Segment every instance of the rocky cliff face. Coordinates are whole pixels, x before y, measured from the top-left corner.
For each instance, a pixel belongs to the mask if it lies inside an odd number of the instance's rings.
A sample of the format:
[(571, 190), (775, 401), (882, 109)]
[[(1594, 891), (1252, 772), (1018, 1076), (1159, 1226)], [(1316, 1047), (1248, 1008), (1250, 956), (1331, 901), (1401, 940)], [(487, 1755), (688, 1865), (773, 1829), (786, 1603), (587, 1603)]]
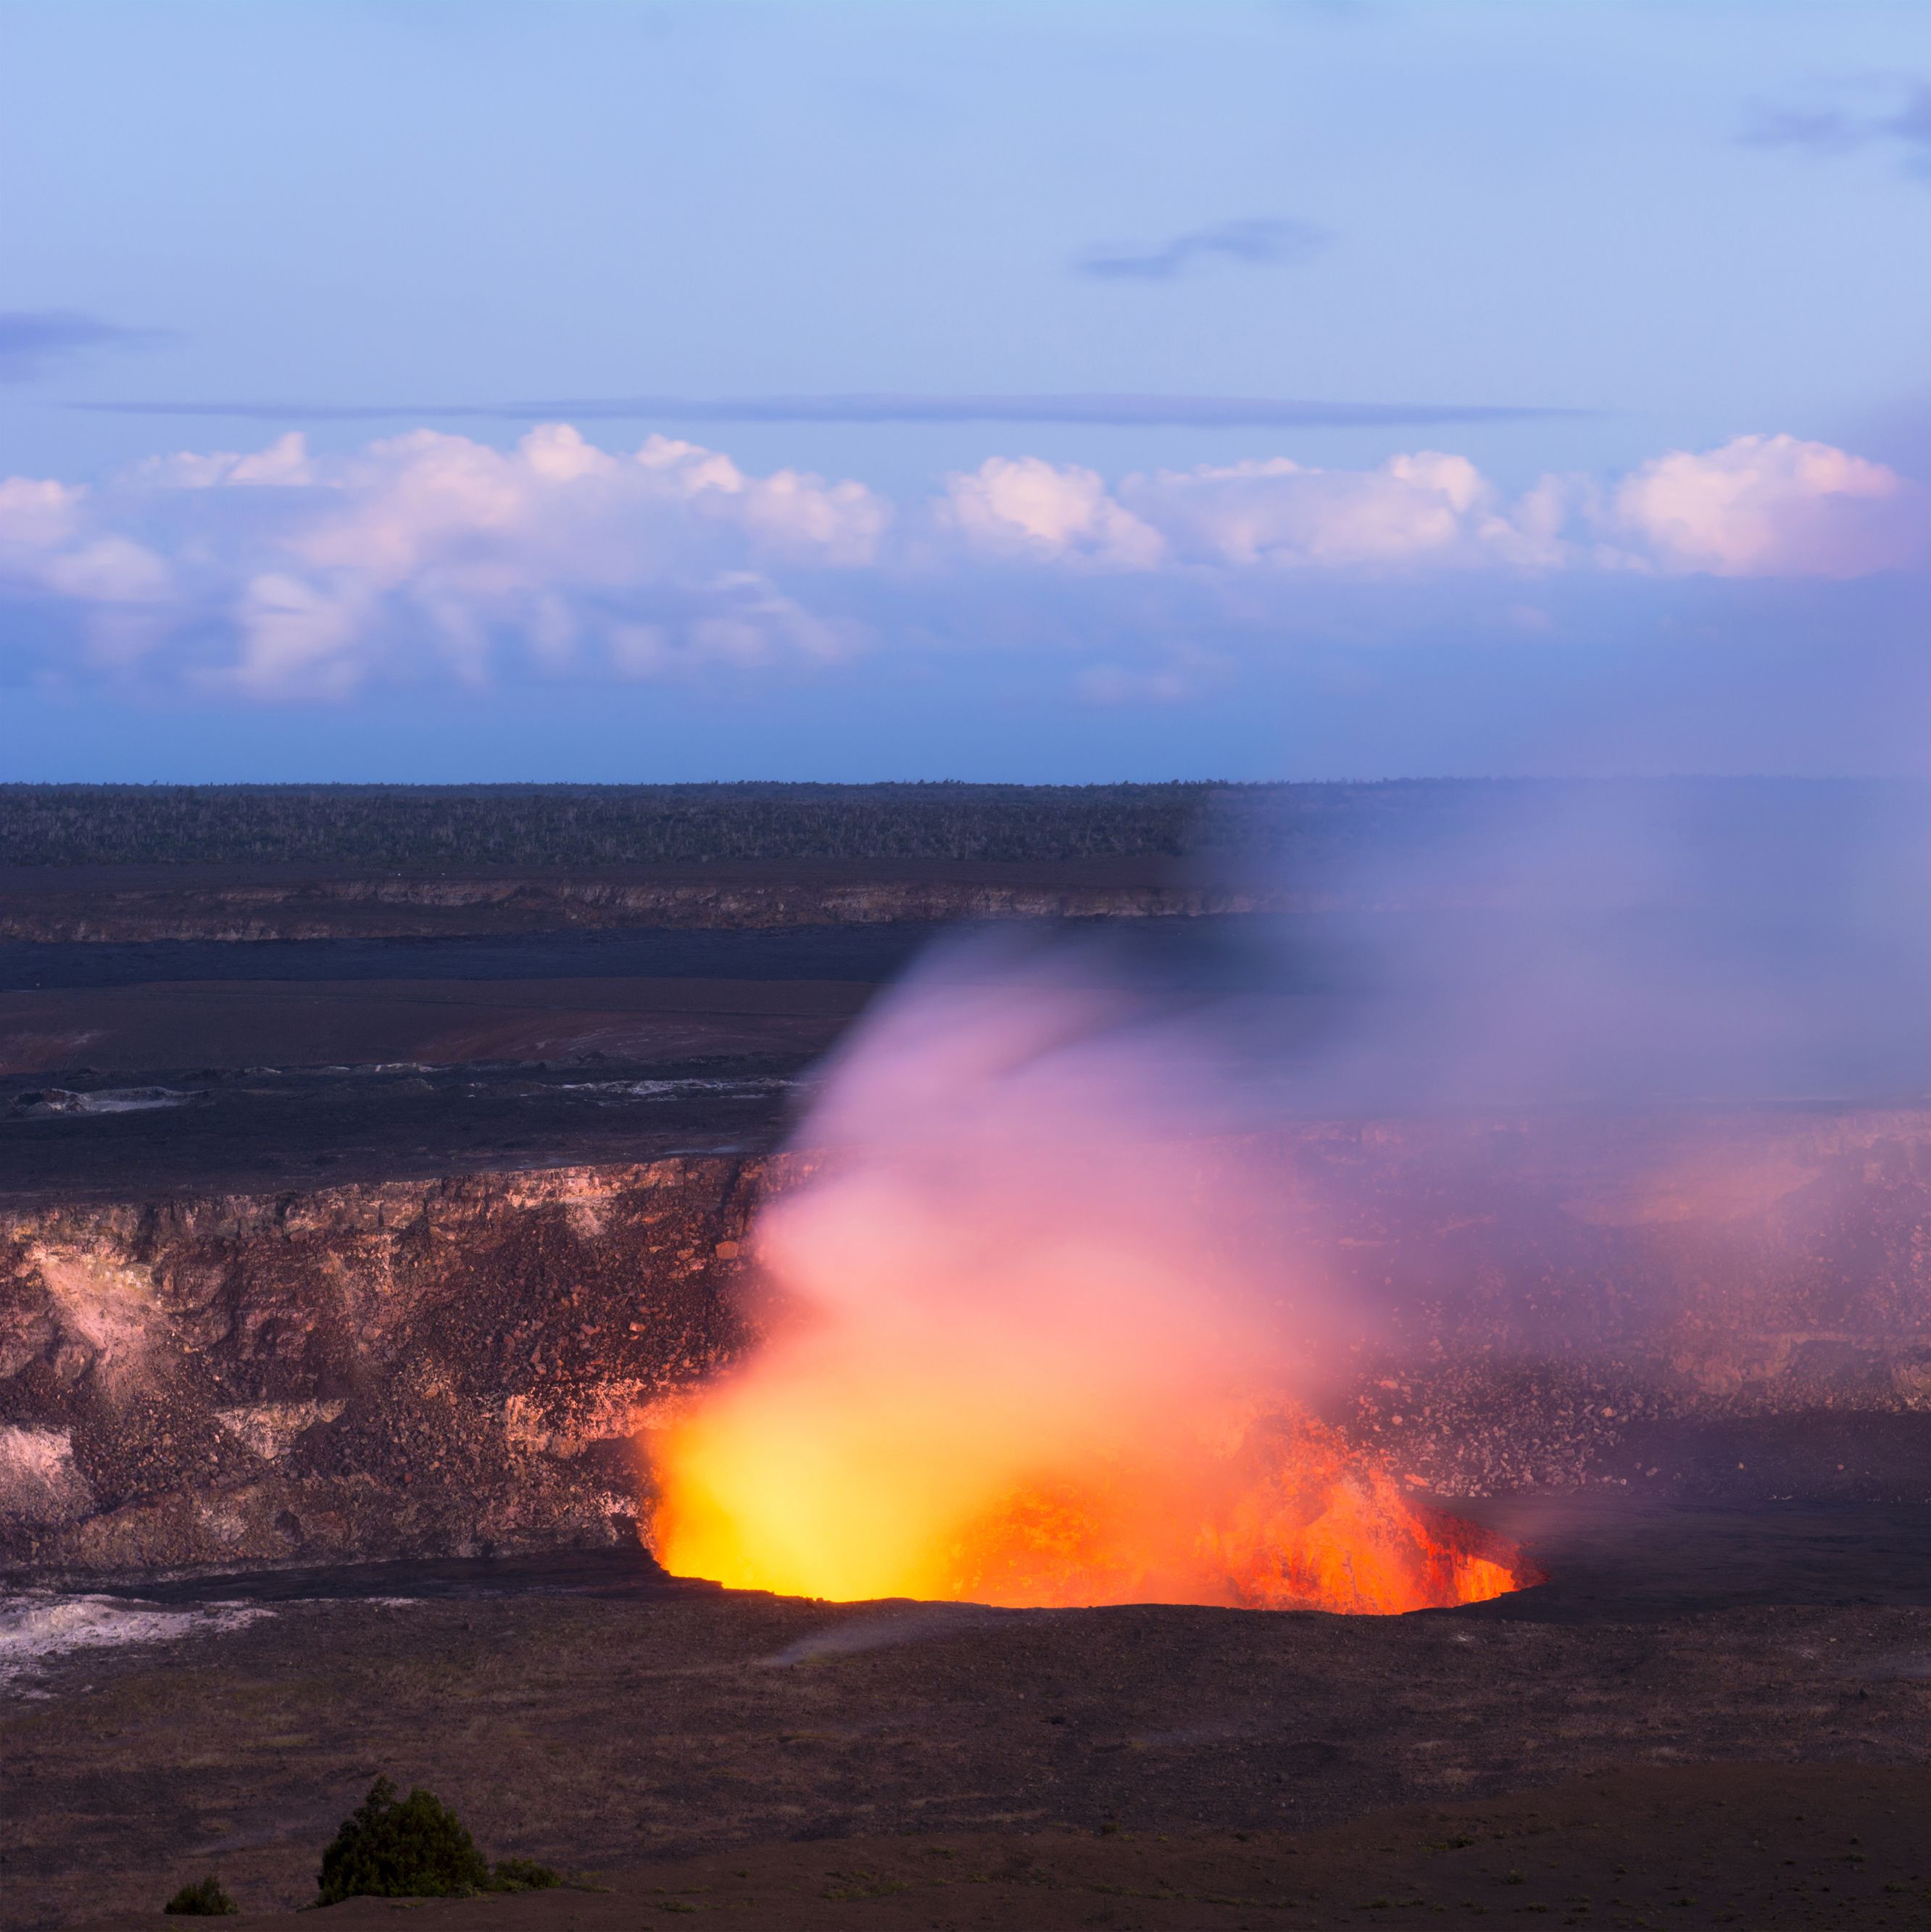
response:
[(662, 1402), (728, 1357), (742, 1339), (725, 1292), (758, 1175), (736, 1159), (717, 1158), (345, 1187), (309, 1193), (17, 1213), (0, 1227), (0, 1552), (11, 1566), (101, 1572), (173, 1565), (278, 1563), (606, 1543), (634, 1536), (638, 1486), (630, 1439)]
[[(82, 1574), (602, 1544), (634, 1538), (647, 1480), (636, 1445), (687, 1391), (746, 1343), (733, 1288), (754, 1204), (782, 1165), (725, 1154), (224, 1198), (16, 1208), (0, 1225), (0, 1568)], [(1355, 1301), (1392, 1310), (1326, 1397), (1356, 1438), (1418, 1484), (1452, 1495), (1527, 1484), (1654, 1483), (1691, 1493), (1931, 1495), (1931, 1112), (1712, 1114), (1563, 1124), (1546, 1118), (1302, 1124), (1242, 1145), (1276, 1177), (1277, 1220), (1227, 1238), (1281, 1240)], [(1173, 1184), (1225, 1149), (1177, 1145)]]

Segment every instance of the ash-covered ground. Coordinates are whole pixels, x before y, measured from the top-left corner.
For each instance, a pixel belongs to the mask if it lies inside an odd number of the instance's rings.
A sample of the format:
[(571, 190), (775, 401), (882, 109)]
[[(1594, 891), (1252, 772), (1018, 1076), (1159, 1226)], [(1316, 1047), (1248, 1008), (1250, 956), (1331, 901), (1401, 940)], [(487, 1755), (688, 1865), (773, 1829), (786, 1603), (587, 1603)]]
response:
[(1921, 1828), (1931, 1768), (1931, 1512), (1850, 1507), (1732, 1511), (1631, 1504), (1620, 1496), (1510, 1520), (1553, 1575), (1549, 1586), (1476, 1609), (1383, 1619), (1158, 1607), (1032, 1612), (905, 1604), (830, 1605), (668, 1584), (637, 1557), (276, 1575), (94, 1595), (95, 1617), (178, 1620), (85, 1648), (17, 1654), (5, 1722), (8, 1923), (33, 1927), (126, 1920), (212, 1868), (251, 1912), (287, 1910), (311, 1895), (318, 1850), (377, 1774), (427, 1785), (458, 1809), (491, 1853), (548, 1860), (598, 1888), (486, 1909), (489, 1922), (634, 1925), (698, 1907), (746, 1925), (1333, 1925), (1408, 1907), (1457, 1923), (1527, 1912), (1580, 1924), (1921, 1924), (1931, 1878)]

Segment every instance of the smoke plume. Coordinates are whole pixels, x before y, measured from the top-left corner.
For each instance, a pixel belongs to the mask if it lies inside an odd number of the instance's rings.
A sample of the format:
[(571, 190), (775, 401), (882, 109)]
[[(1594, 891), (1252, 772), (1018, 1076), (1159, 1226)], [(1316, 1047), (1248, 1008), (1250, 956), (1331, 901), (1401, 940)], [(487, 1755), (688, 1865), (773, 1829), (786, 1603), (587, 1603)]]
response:
[[(844, 1598), (902, 1594), (1017, 1604), (1149, 1600), (1395, 1610), (1494, 1594), (1522, 1580), (1515, 1554), (1417, 1506), (1317, 1418), (1324, 1396), (1361, 1354), (1421, 1346), (1403, 1273), (1334, 1266), (1352, 1228), (1422, 1215), (1524, 1222), (1539, 1184), (1611, 1120), (1657, 1176), (1684, 1166), (1704, 1104), (1842, 1097), (1931, 1066), (1915, 992), (1926, 959), (1918, 797), (1895, 788), (1683, 784), (1470, 788), (1459, 803), (1327, 850), (1303, 837), (1287, 863), (1249, 854), (1247, 891), (1273, 914), (1103, 938), (1074, 932), (956, 938), (927, 956), (834, 1059), (795, 1145), (803, 1177), (764, 1212), (757, 1258), (772, 1298), (767, 1343), (678, 1431), (664, 1460), (658, 1547), (668, 1565), (740, 1583)], [(1339, 1120), (1356, 1142), (1425, 1118), (1476, 1120), (1446, 1164), (1404, 1168), (1408, 1199), (1365, 1199), (1386, 1178), (1312, 1158), (1289, 1124)], [(1428, 1282), (1432, 1304), (1496, 1287), (1450, 1270)]]

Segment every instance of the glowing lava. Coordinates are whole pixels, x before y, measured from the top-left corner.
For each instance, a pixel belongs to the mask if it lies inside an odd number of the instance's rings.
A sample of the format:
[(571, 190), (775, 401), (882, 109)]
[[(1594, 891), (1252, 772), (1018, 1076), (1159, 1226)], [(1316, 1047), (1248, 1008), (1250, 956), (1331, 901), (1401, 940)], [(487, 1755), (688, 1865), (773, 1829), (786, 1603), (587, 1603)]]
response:
[(1308, 1414), (1306, 1400), (1370, 1312), (1347, 1304), (1271, 1226), (1284, 1178), (1248, 1138), (1172, 1132), (1203, 1076), (1193, 1036), (1139, 1023), (1119, 999), (1037, 974), (968, 984), (914, 980), (871, 1014), (813, 1111), (813, 1144), (836, 1150), (764, 1208), (755, 1240), (772, 1313), (764, 1345), (653, 1446), (655, 1550), (668, 1569), (740, 1586), (843, 1600), (905, 1596), (1031, 1606), (1156, 1601), (1381, 1614), (1483, 1600), (1533, 1580), (1511, 1547), (1416, 1504)]
[(810, 1403), (773, 1402), (768, 1379), (755, 1390), (725, 1390), (672, 1431), (661, 1457), (654, 1541), (667, 1568), (740, 1586), (842, 1601), (898, 1596), (1038, 1608), (1152, 1601), (1383, 1615), (1479, 1601), (1539, 1580), (1512, 1546), (1475, 1526), (1411, 1502), (1384, 1472), (1357, 1462), (1333, 1431), (1304, 1414), (1279, 1408), (1255, 1414), (1235, 1438), (1179, 1442), (1169, 1457), (1093, 1444), (1081, 1463), (1015, 1479), (1005, 1455), (946, 1454), (935, 1438), (933, 1413), (817, 1413), (808, 1431), (793, 1432)]

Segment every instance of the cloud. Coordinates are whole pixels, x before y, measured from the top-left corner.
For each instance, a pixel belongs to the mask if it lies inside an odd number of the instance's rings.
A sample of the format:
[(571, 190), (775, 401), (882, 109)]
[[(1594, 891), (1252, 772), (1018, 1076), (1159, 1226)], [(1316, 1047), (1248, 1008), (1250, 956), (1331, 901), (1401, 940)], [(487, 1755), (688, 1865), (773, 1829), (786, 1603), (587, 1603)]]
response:
[(165, 332), (125, 328), (76, 310), (0, 310), (0, 382), (26, 382), (36, 380), (75, 356), (93, 350), (144, 348), (165, 339)]
[(1106, 280), (1170, 280), (1195, 268), (1221, 260), (1254, 267), (1296, 266), (1327, 249), (1333, 239), (1326, 230), (1305, 221), (1275, 218), (1249, 218), (1190, 231), (1150, 248), (1112, 248), (1091, 250), (1075, 260), (1074, 268), (1086, 275)]
[(1740, 139), (1744, 145), (1770, 148), (1791, 147), (1806, 148), (1820, 154), (1842, 154), (1854, 149), (1871, 137), (1869, 129), (1840, 108), (1806, 109), (1759, 104), (1749, 110)]
[(1362, 403), (1231, 397), (1097, 393), (969, 395), (864, 394), (704, 399), (655, 396), (562, 398), (509, 403), (334, 404), (264, 400), (178, 401), (148, 400), (86, 402), (71, 406), (95, 412), (275, 421), (421, 420), (428, 418), (504, 421), (650, 421), (728, 423), (795, 422), (870, 424), (1038, 423), (1122, 427), (1317, 428), (1404, 428), (1576, 417), (1593, 411), (1538, 406), (1419, 402)]
[(1076, 556), (1116, 567), (1153, 568), (1163, 561), (1166, 546), (1159, 533), (1114, 499), (1097, 472), (1076, 466), (1057, 466), (1038, 458), (993, 458), (973, 472), (953, 477), (935, 514), (940, 526), (956, 532), (969, 548), (1048, 560)]
[(1397, 457), (1373, 471), (1333, 471), (1306, 467), (1285, 458), (1130, 476), (1112, 494), (1094, 472), (1036, 460), (996, 458), (950, 481), (940, 517), (977, 546), (1145, 570), (1168, 561), (1268, 568), (1539, 560), (1532, 518), (1519, 524), (1500, 512), (1496, 493), (1466, 458), (1434, 452)]
[(1122, 490), (1126, 505), (1162, 532), (1177, 556), (1243, 567), (1313, 568), (1553, 561), (1539, 554), (1533, 511), (1518, 520), (1503, 509), (1497, 493), (1464, 457), (1429, 452), (1396, 457), (1372, 471), (1336, 472), (1305, 467), (1284, 458), (1129, 478)]
[(787, 470), (753, 475), (717, 450), (656, 434), (623, 454), (551, 423), (502, 450), (462, 436), (420, 429), (341, 454), (317, 454), (295, 433), (251, 452), (189, 452), (148, 462), (97, 489), (29, 477), (0, 482), (0, 662), (12, 676), (73, 686), (115, 683), (278, 702), (329, 700), (407, 686), (488, 688), (518, 682), (669, 681), (751, 691), (881, 654), (1002, 652), (1029, 662), (1065, 662), (1065, 684), (1095, 704), (1174, 703), (1233, 681), (1242, 661), (1315, 634), (1368, 643), (1479, 635), (1559, 644), (1572, 610), (1614, 584), (1809, 579), (1824, 586), (1921, 569), (1931, 560), (1931, 506), (1923, 488), (1869, 458), (1785, 435), (1743, 436), (1712, 450), (1667, 452), (1617, 478), (1551, 476), (1511, 494), (1458, 453), (1422, 448), (1365, 469), (1320, 469), (1287, 458), (1107, 477), (1029, 455), (991, 457), (921, 501), (895, 506), (861, 484)]
[(1742, 436), (1713, 452), (1673, 453), (1644, 464), (1623, 482), (1614, 496), (1614, 519), (1659, 569), (1729, 576), (1854, 577), (1921, 562), (1926, 556), (1927, 526), (1923, 492), (1889, 468), (1821, 443), (1779, 435)]
[(342, 456), (317, 457), (293, 434), (255, 453), (189, 453), (147, 463), (98, 495), (23, 478), (0, 484), (0, 580), (20, 602), (69, 620), (74, 673), (137, 665), (165, 680), (263, 698), (332, 698), (386, 682), (439, 678), (481, 686), (514, 659), (537, 674), (672, 677), (789, 661), (822, 663), (855, 647), (852, 622), (805, 604), (773, 573), (800, 580), (872, 563), (891, 510), (865, 488), (785, 471), (751, 477), (719, 453), (657, 436), (623, 458), (593, 446), (572, 428), (550, 424), (503, 452), (462, 437), (420, 430)]
[(0, 550), (10, 545), (25, 551), (52, 548), (62, 542), (79, 527), (86, 490), (51, 480), (13, 477), (0, 481)]
[(1894, 143), (1903, 148), (1913, 172), (1931, 171), (1931, 82), (1903, 83), (1892, 105), (1881, 110), (1859, 110), (1834, 105), (1809, 107), (1760, 104), (1750, 110), (1740, 138), (1746, 145), (1770, 148), (1794, 148), (1821, 156), (1842, 155), (1870, 146)]

